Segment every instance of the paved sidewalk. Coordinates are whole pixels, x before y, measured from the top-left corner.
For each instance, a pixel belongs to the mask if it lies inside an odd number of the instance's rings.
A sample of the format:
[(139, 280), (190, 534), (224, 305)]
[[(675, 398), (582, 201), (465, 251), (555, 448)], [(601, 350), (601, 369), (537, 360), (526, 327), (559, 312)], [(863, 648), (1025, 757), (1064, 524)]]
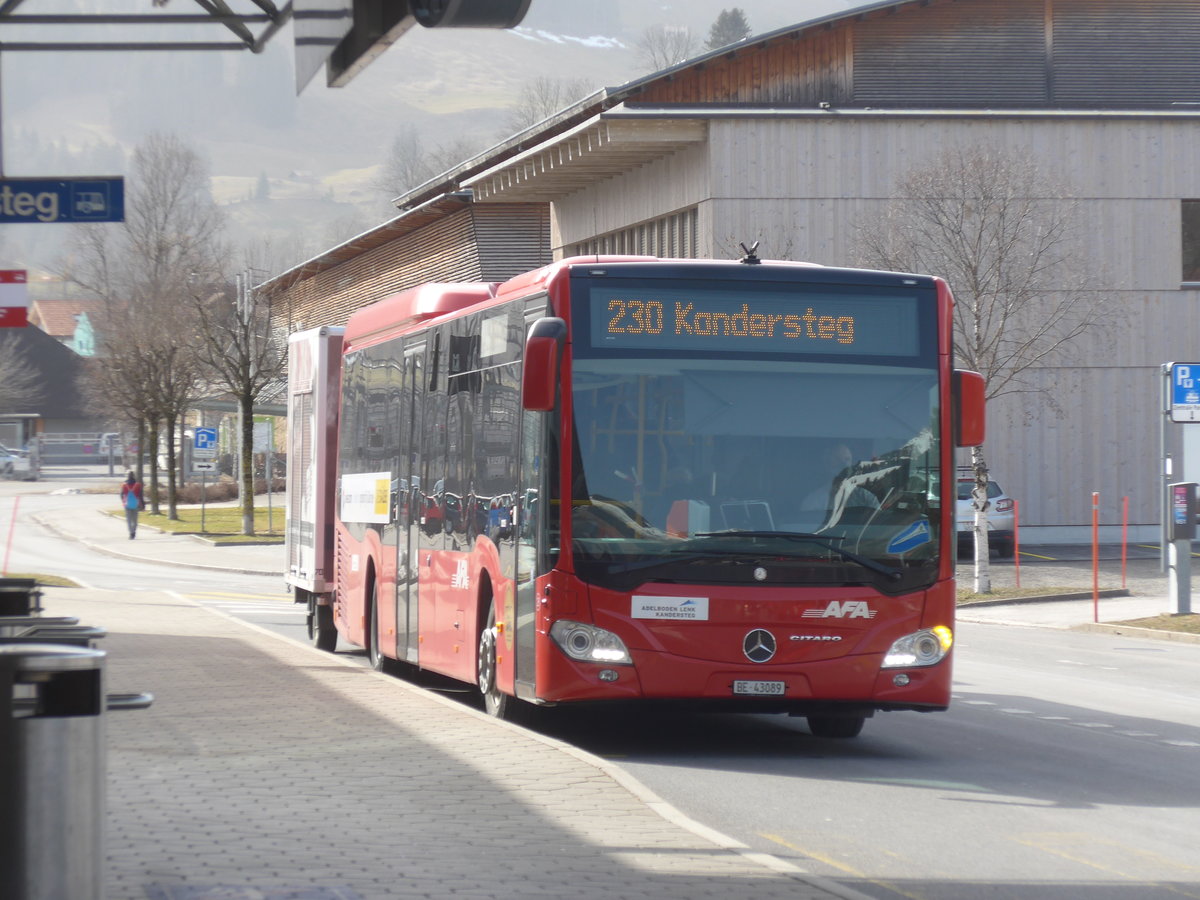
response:
[(1006, 601), (974, 604), (958, 607), (957, 620), (1023, 626), (1082, 629), (1093, 626), (1097, 621), (1103, 627), (1111, 628), (1110, 623), (1168, 614), (1173, 610), (1167, 597), (1143, 596), (1101, 598), (1096, 605), (1092, 599)]

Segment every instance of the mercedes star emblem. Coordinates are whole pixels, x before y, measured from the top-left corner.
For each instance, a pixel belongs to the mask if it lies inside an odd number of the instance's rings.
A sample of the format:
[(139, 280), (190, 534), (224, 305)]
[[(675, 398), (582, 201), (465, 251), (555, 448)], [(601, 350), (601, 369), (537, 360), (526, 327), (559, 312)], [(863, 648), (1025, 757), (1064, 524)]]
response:
[(757, 663), (764, 663), (772, 659), (776, 652), (777, 644), (776, 639), (772, 633), (763, 629), (756, 629), (749, 632), (743, 640), (743, 650), (746, 657), (751, 661)]

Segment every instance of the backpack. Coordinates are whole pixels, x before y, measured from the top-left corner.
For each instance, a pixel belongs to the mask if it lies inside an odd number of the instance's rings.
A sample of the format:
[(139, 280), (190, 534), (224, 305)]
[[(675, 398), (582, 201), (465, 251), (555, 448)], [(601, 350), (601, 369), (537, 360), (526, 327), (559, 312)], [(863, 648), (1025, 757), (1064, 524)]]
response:
[(131, 486), (128, 490), (125, 497), (125, 508), (129, 510), (139, 509), (140, 501), (134, 488)]

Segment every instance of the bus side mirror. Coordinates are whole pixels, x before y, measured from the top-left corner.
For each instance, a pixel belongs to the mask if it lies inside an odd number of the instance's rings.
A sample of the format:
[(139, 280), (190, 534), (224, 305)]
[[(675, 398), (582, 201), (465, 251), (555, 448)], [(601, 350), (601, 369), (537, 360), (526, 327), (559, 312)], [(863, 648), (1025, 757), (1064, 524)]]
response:
[(562, 319), (549, 317), (536, 320), (531, 327), (526, 341), (522, 379), (522, 405), (525, 410), (538, 411), (551, 411), (555, 405), (559, 375), (559, 363), (567, 332), (566, 325)]
[(955, 444), (960, 447), (971, 447), (983, 444), (985, 436), (985, 396), (986, 386), (983, 376), (976, 372), (965, 370), (954, 370), (952, 388), (955, 418)]

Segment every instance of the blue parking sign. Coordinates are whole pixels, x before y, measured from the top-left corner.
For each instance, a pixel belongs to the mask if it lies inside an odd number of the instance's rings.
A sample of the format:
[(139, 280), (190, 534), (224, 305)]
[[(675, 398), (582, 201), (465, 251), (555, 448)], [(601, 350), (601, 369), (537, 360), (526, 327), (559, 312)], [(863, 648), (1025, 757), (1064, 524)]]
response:
[(1200, 422), (1200, 363), (1170, 363), (1170, 417), (1172, 422)]
[(218, 448), (218, 428), (199, 427), (194, 430), (194, 438), (193, 449), (196, 456), (214, 456)]

